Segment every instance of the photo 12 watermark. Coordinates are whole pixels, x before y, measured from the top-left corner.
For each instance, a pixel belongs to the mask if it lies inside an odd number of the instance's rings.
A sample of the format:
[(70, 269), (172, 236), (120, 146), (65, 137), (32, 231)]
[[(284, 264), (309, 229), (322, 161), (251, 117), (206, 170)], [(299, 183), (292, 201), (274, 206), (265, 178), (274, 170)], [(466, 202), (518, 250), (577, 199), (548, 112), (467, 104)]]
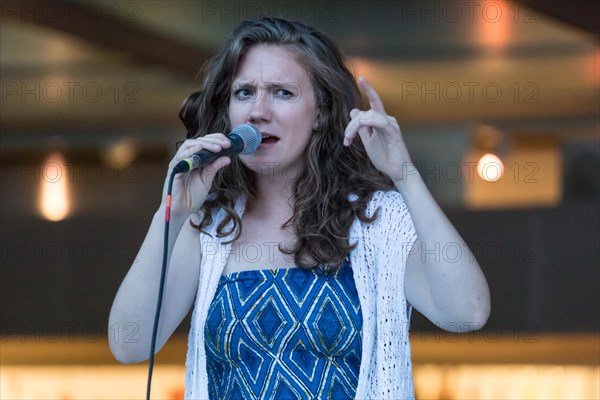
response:
[(89, 343), (93, 343), (104, 341), (108, 338), (114, 343), (138, 343), (140, 328), (138, 324), (134, 322), (115, 322), (107, 327), (100, 324), (92, 322), (70, 321), (50, 322), (52, 321), (38, 321), (36, 322), (4, 322), (0, 323), (1, 343), (6, 343), (10, 341), (17, 341), (24, 344), (31, 343), (52, 343), (65, 342), (72, 343), (82, 341)]
[(20, 241), (10, 240), (1, 240), (0, 245), (0, 259), (3, 264), (31, 264), (42, 265), (46, 268), (68, 264), (80, 264), (89, 266), (95, 264), (104, 265), (112, 265), (119, 264), (130, 265), (137, 262), (136, 256), (141, 244), (133, 241), (119, 242), (115, 241), (109, 242), (69, 240), (59, 241), (49, 240), (45, 241), (35, 240)]
[(110, 166), (97, 163), (86, 163), (75, 161), (63, 161), (59, 162), (50, 160), (49, 161), (41, 163), (7, 162), (0, 164), (0, 182), (3, 184), (37, 184), (42, 182), (51, 184), (55, 183), (66, 182), (70, 184), (81, 183), (89, 184), (102, 183), (117, 183), (136, 184), (140, 182), (140, 167), (138, 163), (134, 162), (128, 162), (123, 164), (118, 162), (112, 162)]
[(400, 9), (399, 20), (405, 23), (411, 23), (431, 24), (435, 23), (458, 24), (464, 24), (485, 23), (489, 24), (510, 23), (538, 23), (539, 19), (533, 11), (516, 2), (481, 0), (402, 0), (398, 2)]
[(203, 23), (219, 22), (217, 23), (238, 23), (244, 20), (256, 18), (267, 15), (277, 16), (291, 20), (301, 20), (307, 23), (314, 24), (328, 24), (340, 22), (340, 11), (343, 7), (349, 5), (335, 1), (318, 1), (314, 2), (298, 1), (202, 1), (199, 20)]
[(467, 103), (471, 104), (476, 103), (500, 103), (503, 99), (515, 103), (539, 103), (540, 99), (539, 95), (540, 91), (539, 85), (535, 82), (530, 81), (524, 82), (520, 82), (516, 81), (506, 84), (494, 81), (451, 81), (447, 82), (437, 81), (433, 82), (417, 81), (403, 81), (401, 84), (401, 101), (404, 103), (416, 102), (425, 103)]
[(118, 104), (135, 104), (140, 102), (139, 95), (140, 86), (134, 81), (118, 82), (73, 81), (1, 81), (1, 104), (13, 103), (24, 104), (35, 104), (46, 103), (50, 104), (61, 103), (65, 104), (84, 103), (95, 104), (103, 101)]
[(87, 2), (75, 1), (42, 1), (3, 0), (0, 4), (0, 9), (3, 23), (13, 19), (21, 23), (38, 23), (54, 25), (76, 24), (83, 23), (89, 25), (100, 22), (105, 23), (135, 23), (139, 22), (140, 7), (137, 1), (91, 1)]
[(439, 329), (432, 331), (422, 330), (415, 326), (412, 327), (412, 331), (411, 338), (413, 342), (418, 341), (424, 343), (430, 342), (437, 343), (456, 343), (460, 342), (467, 343), (483, 342), (486, 343), (511, 342), (516, 343), (535, 344), (540, 342), (539, 332), (540, 328), (538, 324), (532, 322), (524, 323), (501, 324), (492, 322), (489, 322), (483, 327), (478, 324), (470, 322), (460, 322), (434, 323)]

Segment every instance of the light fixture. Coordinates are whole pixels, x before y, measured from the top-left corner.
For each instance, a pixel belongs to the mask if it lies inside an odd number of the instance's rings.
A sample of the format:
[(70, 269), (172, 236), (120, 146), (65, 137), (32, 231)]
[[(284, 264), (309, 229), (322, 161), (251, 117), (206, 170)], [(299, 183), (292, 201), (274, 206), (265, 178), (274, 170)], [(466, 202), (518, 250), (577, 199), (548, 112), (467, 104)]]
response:
[(474, 136), (473, 145), (470, 156), (477, 160), (477, 173), (480, 178), (487, 182), (495, 182), (501, 179), (504, 173), (504, 164), (501, 158), (502, 155), (506, 155), (507, 151), (505, 142), (502, 133), (495, 127), (488, 125), (481, 125), (476, 128)]
[(496, 182), (503, 176), (504, 172), (504, 165), (501, 159), (494, 154), (490, 153), (485, 153), (480, 159), (477, 165), (477, 171), (480, 178), (486, 181), (491, 182)]
[(108, 145), (102, 155), (103, 160), (106, 165), (112, 168), (117, 169), (122, 168), (133, 162), (139, 153), (138, 149), (140, 145), (133, 139), (128, 137), (124, 137)]
[(68, 179), (68, 173), (64, 159), (61, 153), (57, 152), (52, 152), (46, 159), (41, 167), (40, 174), (40, 186), (38, 204), (40, 214), (46, 219), (52, 221), (59, 221), (65, 219), (68, 215), (71, 209), (70, 190)]

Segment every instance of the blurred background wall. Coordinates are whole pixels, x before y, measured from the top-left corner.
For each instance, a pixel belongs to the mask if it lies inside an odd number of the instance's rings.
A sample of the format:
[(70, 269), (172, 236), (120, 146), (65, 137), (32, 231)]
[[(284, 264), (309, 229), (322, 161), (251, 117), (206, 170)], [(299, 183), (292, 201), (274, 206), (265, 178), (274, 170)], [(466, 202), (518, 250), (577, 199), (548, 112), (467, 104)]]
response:
[[(0, 246), (1, 380), (2, 398), (137, 398), (144, 396), (145, 366), (117, 366), (107, 348), (107, 335), (134, 339), (135, 327), (108, 326), (108, 313), (117, 288), (132, 262), (158, 204), (168, 161), (185, 132), (177, 116), (180, 103), (195, 89), (197, 69), (223, 44), (228, 33), (242, 20), (263, 14), (302, 20), (331, 36), (347, 53), (357, 74), (364, 75), (380, 93), (389, 113), (399, 120), (415, 165), (441, 206), (472, 248), (491, 286), (493, 311), (485, 330), (461, 336), (440, 331), (415, 311), (411, 328), (418, 398), (599, 398), (599, 201), (600, 192), (598, 4), (590, 1), (19, 1), (1, 2), (0, 53), (1, 95)], [(156, 381), (158, 397), (181, 397), (186, 332), (189, 326), (187, 319), (160, 355)], [(429, 249), (431, 257), (455, 258), (454, 247)]]

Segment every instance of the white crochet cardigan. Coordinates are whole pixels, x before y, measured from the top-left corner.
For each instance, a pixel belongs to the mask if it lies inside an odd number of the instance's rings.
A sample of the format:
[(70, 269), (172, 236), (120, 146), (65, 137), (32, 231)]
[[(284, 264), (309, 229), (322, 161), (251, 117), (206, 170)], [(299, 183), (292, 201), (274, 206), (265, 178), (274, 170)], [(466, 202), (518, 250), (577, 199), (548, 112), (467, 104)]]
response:
[[(411, 356), (408, 332), (411, 308), (404, 295), (404, 275), (407, 256), (416, 238), (416, 234), (407, 208), (400, 194), (394, 191), (375, 193), (367, 208), (367, 215), (371, 215), (380, 207), (379, 218), (369, 225), (355, 220), (350, 229), (350, 243), (358, 242), (357, 246), (350, 254), (350, 260), (359, 297), (363, 315), (362, 354), (356, 399), (414, 399)], [(205, 320), (232, 245), (222, 245), (232, 237), (218, 238), (215, 233), (217, 224), (226, 214), (221, 210), (216, 214), (211, 227), (207, 230), (212, 236), (201, 234), (202, 260), (198, 290), (189, 334), (186, 366), (185, 399), (190, 400), (208, 399), (208, 380), (204, 339)], [(243, 214), (245, 204), (241, 199), (236, 205), (236, 213)]]

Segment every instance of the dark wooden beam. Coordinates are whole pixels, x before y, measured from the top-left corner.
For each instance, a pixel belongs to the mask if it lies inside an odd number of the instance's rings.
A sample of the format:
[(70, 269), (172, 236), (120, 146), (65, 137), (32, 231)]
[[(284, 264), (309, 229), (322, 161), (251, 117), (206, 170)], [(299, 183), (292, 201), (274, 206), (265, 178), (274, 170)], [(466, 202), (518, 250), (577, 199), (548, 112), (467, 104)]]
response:
[(194, 77), (202, 64), (207, 60), (211, 53), (209, 49), (165, 35), (147, 28), (138, 23), (133, 12), (116, 13), (114, 9), (105, 8), (98, 2), (88, 4), (57, 0), (46, 1), (24, 0), (4, 0), (0, 5), (2, 21), (11, 20), (23, 23), (33, 23), (69, 34), (109, 50), (123, 52), (131, 56), (132, 61), (147, 64), (154, 64), (189, 79)]
[(600, 38), (600, 2), (592, 0), (518, 0), (516, 1), (535, 11), (564, 23), (574, 26), (588, 33), (593, 34), (596, 38)]

